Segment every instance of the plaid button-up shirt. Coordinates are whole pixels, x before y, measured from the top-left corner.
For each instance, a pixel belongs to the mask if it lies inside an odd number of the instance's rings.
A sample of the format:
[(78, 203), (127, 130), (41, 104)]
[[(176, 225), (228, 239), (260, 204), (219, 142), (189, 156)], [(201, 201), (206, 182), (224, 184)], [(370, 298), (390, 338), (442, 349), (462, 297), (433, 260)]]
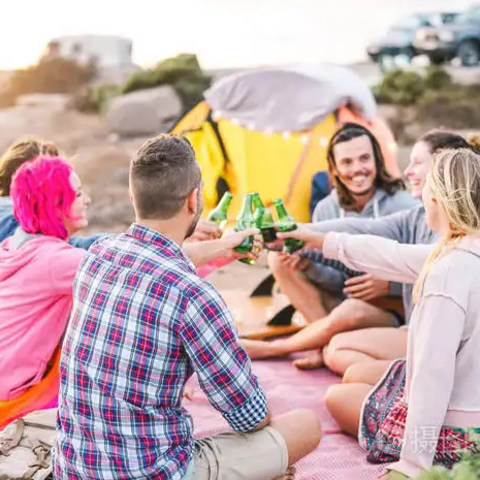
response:
[(237, 336), (229, 311), (215, 288), (197, 276), (194, 267), (176, 243), (144, 226), (135, 223), (126, 233), (100, 241), (91, 248), (81, 266), (75, 280), (73, 309), (64, 344), (60, 371), (61, 379), (58, 416), (59, 439), (54, 454), (54, 472), (57, 479), (81, 480), (90, 479), (182, 479), (194, 453), (191, 417), (182, 406), (182, 396), (187, 378), (196, 371), (200, 385), (211, 403), (236, 431), (248, 431), (262, 421), (267, 413), (265, 394), (258, 384), (247, 355), (237, 342)]

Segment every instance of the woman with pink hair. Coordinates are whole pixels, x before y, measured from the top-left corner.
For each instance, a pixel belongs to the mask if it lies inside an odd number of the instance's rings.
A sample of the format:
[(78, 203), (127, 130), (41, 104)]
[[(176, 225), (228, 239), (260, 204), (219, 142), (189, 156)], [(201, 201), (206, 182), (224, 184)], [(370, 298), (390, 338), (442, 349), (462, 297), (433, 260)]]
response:
[(69, 245), (67, 241), (70, 236), (87, 225), (86, 211), (91, 199), (82, 189), (81, 181), (70, 164), (58, 157), (40, 157), (22, 165), (14, 175), (11, 188), (14, 214), (20, 226), (12, 236), (0, 243), (0, 341), (0, 401), (15, 399), (40, 382), (48, 370), (52, 356), (60, 344), (71, 311), (73, 282), (77, 269), (86, 251)]

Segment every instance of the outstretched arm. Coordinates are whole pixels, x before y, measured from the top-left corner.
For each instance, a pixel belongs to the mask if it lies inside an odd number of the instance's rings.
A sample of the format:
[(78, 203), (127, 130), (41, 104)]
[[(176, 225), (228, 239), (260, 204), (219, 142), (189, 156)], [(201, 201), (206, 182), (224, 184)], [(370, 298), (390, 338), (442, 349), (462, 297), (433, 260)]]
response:
[(240, 244), (243, 240), (249, 236), (253, 236), (257, 234), (258, 230), (254, 228), (238, 232), (232, 232), (224, 234), (221, 238), (213, 240), (208, 240), (196, 242), (184, 242), (183, 249), (186, 254), (197, 267), (205, 264), (220, 258), (231, 258), (232, 260), (246, 258), (256, 259), (261, 248), (261, 242), (256, 239), (254, 244), (254, 248), (247, 254), (237, 252), (233, 249)]
[(317, 233), (305, 226), (294, 231), (277, 235), (281, 238), (290, 237), (305, 241), (307, 247), (323, 250), (324, 257), (340, 261), (353, 270), (369, 273), (386, 280), (408, 283), (414, 283), (434, 245), (417, 245), (401, 244), (393, 240), (371, 235), (351, 235), (343, 233)]

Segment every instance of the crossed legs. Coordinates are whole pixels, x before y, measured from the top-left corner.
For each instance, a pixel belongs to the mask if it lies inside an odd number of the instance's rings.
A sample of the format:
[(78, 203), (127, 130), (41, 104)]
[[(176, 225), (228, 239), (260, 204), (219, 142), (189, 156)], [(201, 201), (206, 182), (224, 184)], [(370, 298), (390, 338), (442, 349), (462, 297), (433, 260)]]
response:
[(367, 329), (345, 332), (334, 336), (331, 340), (328, 346), (324, 351), (324, 360), (326, 364), (330, 369), (338, 374), (343, 376), (349, 367), (355, 364), (377, 360), (385, 360), (389, 362), (398, 358), (406, 357), (407, 337), (408, 330), (401, 328), (369, 328)]
[[(391, 315), (385, 311), (360, 300), (348, 299), (333, 309), (331, 313), (288, 338), (280, 339), (269, 342), (265, 341), (241, 340), (243, 346), (252, 359), (282, 356), (297, 352), (315, 349), (321, 349), (328, 344), (334, 335), (351, 330), (362, 329), (369, 327), (387, 327), (392, 326), (393, 322)], [(300, 368), (310, 367), (304, 359), (298, 359), (295, 364)], [(321, 351), (315, 355), (319, 361), (313, 366), (319, 366), (323, 363)]]

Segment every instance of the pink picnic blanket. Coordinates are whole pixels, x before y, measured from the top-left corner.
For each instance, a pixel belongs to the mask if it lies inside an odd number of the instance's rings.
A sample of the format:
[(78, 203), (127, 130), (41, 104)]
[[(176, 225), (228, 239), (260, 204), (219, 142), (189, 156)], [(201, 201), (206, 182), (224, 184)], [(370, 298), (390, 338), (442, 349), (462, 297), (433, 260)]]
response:
[[(341, 433), (338, 426), (326, 410), (323, 398), (329, 386), (339, 382), (339, 378), (325, 369), (306, 372), (299, 371), (291, 364), (291, 360), (270, 360), (268, 361), (254, 361), (253, 367), (266, 393), (273, 414), (280, 414), (295, 408), (310, 408), (317, 411), (322, 424), (323, 438), (321, 443), (314, 452), (296, 464), (297, 474), (295, 480), (375, 480), (383, 470), (382, 466), (369, 464), (366, 460), (366, 456), (355, 440)], [(207, 399), (197, 386), (192, 402), (187, 400), (183, 403), (193, 415), (196, 437), (203, 437), (227, 430), (228, 426), (221, 416), (209, 404)]]

